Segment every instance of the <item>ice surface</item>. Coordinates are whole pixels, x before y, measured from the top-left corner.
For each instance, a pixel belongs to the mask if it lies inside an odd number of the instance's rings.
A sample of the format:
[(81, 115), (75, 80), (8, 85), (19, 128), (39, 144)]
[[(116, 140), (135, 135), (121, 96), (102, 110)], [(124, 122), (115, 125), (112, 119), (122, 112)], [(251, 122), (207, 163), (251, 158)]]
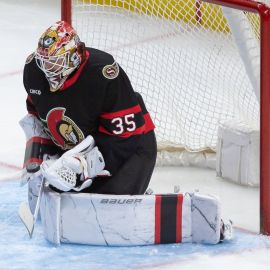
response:
[[(93, 246), (64, 244), (60, 246), (54, 246), (45, 240), (40, 223), (36, 223), (33, 239), (29, 240), (28, 234), (22, 225), (16, 212), (20, 203), (26, 199), (26, 189), (20, 187), (17, 181), (12, 181), (8, 182), (0, 182), (0, 196), (1, 200), (0, 211), (0, 230), (1, 234), (0, 241), (0, 269), (61, 269), (89, 269), (93, 270), (98, 269), (142, 269), (155, 266), (158, 269), (177, 269), (181, 264), (181, 269), (198, 269), (196, 261), (198, 260), (198, 265), (204, 265), (213, 264), (212, 259), (217, 263), (220, 261), (225, 261), (229, 258), (238, 264), (237, 260), (238, 256), (243, 264), (243, 256), (250, 259), (250, 257), (257, 258), (254, 254), (258, 254), (260, 260), (267, 262), (267, 257), (261, 256), (261, 251), (263, 252), (270, 248), (270, 238), (265, 236), (259, 236), (254, 234), (241, 231), (237, 231), (235, 240), (216, 245), (182, 244), (159, 245), (134, 247), (103, 247)], [(263, 262), (262, 267), (257, 269), (267, 269)], [(220, 264), (219, 269), (225, 269)]]
[[(59, 18), (60, 14), (59, 10), (60, 0), (20, 0), (0, 0), (0, 8), (1, 12), (0, 21), (1, 28), (0, 73), (0, 137), (1, 141), (0, 162), (0, 179), (5, 180), (0, 182), (0, 270), (17, 269), (81, 269), (111, 269), (188, 269), (195, 270), (204, 268), (211, 269), (269, 269), (270, 261), (270, 238), (252, 233), (238, 230), (234, 241), (213, 246), (189, 244), (179, 245), (164, 245), (126, 248), (96, 247), (77, 245), (63, 245), (59, 247), (53, 246), (44, 239), (40, 224), (37, 222), (33, 239), (29, 240), (27, 233), (20, 221), (17, 212), (19, 204), (27, 199), (26, 187), (20, 187), (18, 181), (10, 181), (10, 179), (18, 179), (18, 169), (22, 164), (25, 140), (24, 135), (17, 122), (26, 114), (25, 101), (26, 96), (22, 83), (22, 70), (25, 59), (35, 48), (38, 38), (42, 31)], [(190, 168), (156, 168), (150, 186), (157, 192), (173, 192), (173, 185), (180, 185), (181, 191), (190, 191), (198, 188), (203, 192), (213, 193), (219, 195), (222, 201), (224, 216), (232, 218), (237, 226), (247, 228), (253, 231), (258, 231), (259, 195), (257, 188), (243, 188), (216, 178), (215, 171)]]

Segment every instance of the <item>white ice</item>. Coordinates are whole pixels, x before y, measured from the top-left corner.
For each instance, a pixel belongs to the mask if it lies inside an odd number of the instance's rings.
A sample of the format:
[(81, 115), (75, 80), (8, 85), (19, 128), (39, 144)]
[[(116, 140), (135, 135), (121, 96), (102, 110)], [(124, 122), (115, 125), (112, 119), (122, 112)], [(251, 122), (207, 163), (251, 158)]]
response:
[[(1, 30), (0, 69), (0, 137), (1, 141), (0, 162), (0, 179), (7, 181), (0, 183), (0, 192), (2, 196), (0, 201), (10, 219), (16, 223), (15, 213), (17, 205), (5, 204), (5, 196), (9, 196), (6, 185), (10, 185), (10, 192), (20, 192), (20, 188), (8, 180), (16, 174), (21, 166), (23, 160), (25, 140), (24, 135), (18, 124), (19, 120), (26, 114), (25, 103), (26, 96), (22, 81), (22, 71), (26, 57), (35, 50), (39, 36), (47, 27), (60, 18), (60, 0), (23, 0), (0, 0), (0, 8), (1, 12), (0, 21)], [(85, 247), (81, 248), (77, 246), (59, 249), (68, 250), (67, 260), (71, 260), (68, 269), (89, 269), (181, 269), (187, 269), (196, 270), (204, 267), (208, 269), (238, 269), (242, 267), (246, 269), (269, 269), (270, 261), (269, 253), (270, 241), (267, 237), (263, 238), (252, 234), (247, 234), (250, 240), (241, 245), (241, 249), (233, 248), (228, 244), (223, 247), (211, 247), (211, 252), (206, 251), (202, 248), (201, 252), (192, 253), (192, 249), (201, 249), (190, 245), (178, 250), (177, 246), (138, 248), (130, 249), (96, 248), (96, 256), (102, 258), (104, 252), (109, 256), (121, 251), (127, 257), (116, 256), (120, 261), (120, 267), (111, 266), (111, 259), (107, 264), (88, 264), (88, 268), (80, 262), (80, 258), (87, 260), (87, 252)], [(176, 167), (172, 168), (164, 167), (155, 169), (150, 185), (156, 192), (173, 192), (174, 185), (179, 185), (182, 191), (191, 191), (198, 189), (203, 192), (215, 194), (221, 198), (223, 215), (227, 218), (231, 218), (236, 226), (257, 233), (259, 229), (259, 189), (239, 186), (215, 177), (215, 171), (207, 169)], [(6, 250), (0, 251), (0, 269), (27, 269), (46, 269), (59, 269), (66, 263), (56, 258), (43, 255), (45, 246), (53, 254), (56, 248), (47, 244), (43, 241), (33, 239), (29, 244), (23, 229), (18, 229), (15, 236), (7, 235), (10, 231), (0, 219), (0, 238), (6, 239)], [(31, 266), (31, 259), (37, 261), (46, 260), (59, 262), (53, 267), (44, 262)], [(142, 259), (149, 257), (147, 263), (143, 264), (136, 260), (136, 254)], [(5, 264), (6, 259), (14, 256), (13, 265)], [(155, 256), (162, 258), (162, 254), (171, 260), (158, 261)], [(22, 194), (19, 200), (27, 199), (25, 191), (22, 187)], [(241, 243), (241, 237), (247, 237), (241, 232), (237, 239)], [(18, 197), (14, 193), (14, 204), (18, 203)], [(27, 253), (23, 256), (18, 256), (22, 251)], [(38, 235), (42, 238), (42, 233), (37, 229)], [(130, 259), (130, 265), (124, 260)], [(34, 255), (34, 259), (30, 256), (32, 251)], [(181, 257), (178, 252), (185, 254)], [(10, 246), (9, 239), (13, 241)], [(0, 247), (5, 247), (2, 242)], [(89, 249), (90, 254), (94, 251)], [(131, 253), (135, 254), (132, 258)], [(166, 252), (162, 253), (165, 248)]]

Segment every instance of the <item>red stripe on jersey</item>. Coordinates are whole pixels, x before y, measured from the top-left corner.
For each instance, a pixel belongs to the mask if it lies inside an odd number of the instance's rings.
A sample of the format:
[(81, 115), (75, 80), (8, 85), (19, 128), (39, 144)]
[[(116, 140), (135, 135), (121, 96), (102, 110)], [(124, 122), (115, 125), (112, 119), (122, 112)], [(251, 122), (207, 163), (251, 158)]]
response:
[(32, 97), (28, 95), (27, 98), (27, 100), (33, 104)]
[(144, 133), (147, 133), (152, 130), (155, 129), (155, 126), (149, 113), (146, 113), (144, 116), (145, 124), (145, 128)]
[(38, 113), (34, 111), (28, 111), (28, 114), (38, 117)]
[(161, 224), (161, 204), (162, 196), (160, 195), (155, 195), (155, 244), (160, 244)]
[(31, 144), (34, 143), (45, 144), (54, 145), (53, 141), (52, 140), (40, 137), (32, 137), (31, 139), (27, 141), (26, 145), (27, 147)]
[(24, 168), (29, 164), (32, 163), (36, 163), (40, 164), (44, 161), (42, 159), (34, 158), (30, 158), (30, 159), (26, 161), (23, 165), (23, 169)]
[(183, 196), (182, 194), (178, 194), (177, 198), (176, 215), (176, 243), (178, 243), (182, 242), (182, 212)]
[(105, 112), (100, 115), (101, 118), (106, 119), (112, 119), (118, 117), (122, 117), (128, 114), (132, 114), (133, 113), (135, 114), (141, 112), (141, 108), (140, 105), (136, 105), (136, 106), (131, 107), (127, 109), (115, 112), (109, 112), (111, 113)]
[(86, 53), (86, 58), (84, 62), (83, 62), (79, 68), (71, 78), (66, 80), (63, 85), (59, 90), (60, 91), (62, 91), (66, 89), (72, 85), (76, 82), (84, 67), (87, 62), (88, 59), (90, 54), (87, 50)]
[(34, 106), (32, 99), (32, 97), (28, 95), (27, 98), (27, 109), (28, 113), (37, 117), (38, 115), (38, 114)]
[(100, 126), (99, 127), (99, 132), (101, 132), (111, 136), (118, 136), (123, 138), (127, 138), (131, 136), (136, 135), (143, 134), (145, 129), (145, 125), (144, 125), (140, 127), (131, 132), (124, 132), (120, 134), (114, 134), (106, 130), (104, 127)]

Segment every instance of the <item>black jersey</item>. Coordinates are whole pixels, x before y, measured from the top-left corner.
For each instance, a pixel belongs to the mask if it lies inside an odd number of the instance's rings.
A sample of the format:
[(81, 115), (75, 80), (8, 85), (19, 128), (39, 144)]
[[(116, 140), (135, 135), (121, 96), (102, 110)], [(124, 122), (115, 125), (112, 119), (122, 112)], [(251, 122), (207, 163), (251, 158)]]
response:
[(28, 94), (27, 101), (27, 106), (28, 112), (35, 115), (43, 124), (46, 131), (56, 145), (63, 150), (68, 150), (80, 142), (89, 134), (93, 136), (99, 149), (105, 158), (106, 167), (112, 174), (122, 165), (135, 150), (144, 133), (154, 129), (154, 126), (140, 96), (134, 91), (126, 74), (120, 66), (115, 62), (113, 57), (109, 54), (99, 50), (91, 48), (87, 48), (86, 55), (86, 59), (81, 65), (79, 69), (67, 79), (61, 89), (56, 92), (51, 92), (49, 88), (49, 84), (44, 74), (38, 67), (33, 57), (29, 58), (25, 65), (23, 79), (25, 88)]

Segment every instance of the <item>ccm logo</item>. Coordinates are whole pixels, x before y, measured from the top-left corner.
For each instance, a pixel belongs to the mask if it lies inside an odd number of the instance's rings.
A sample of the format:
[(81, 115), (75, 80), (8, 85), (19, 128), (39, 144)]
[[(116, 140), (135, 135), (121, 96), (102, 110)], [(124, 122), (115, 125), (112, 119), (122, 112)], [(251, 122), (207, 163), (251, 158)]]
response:
[(32, 94), (41, 95), (41, 90), (30, 89), (30, 93)]

